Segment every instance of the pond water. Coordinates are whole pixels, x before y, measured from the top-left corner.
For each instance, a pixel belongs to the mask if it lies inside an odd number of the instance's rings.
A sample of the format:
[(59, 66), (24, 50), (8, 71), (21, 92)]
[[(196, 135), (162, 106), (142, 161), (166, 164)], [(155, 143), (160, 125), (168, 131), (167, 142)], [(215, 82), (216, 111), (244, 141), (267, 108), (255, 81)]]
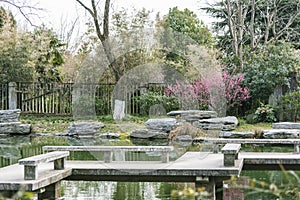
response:
[[(123, 182), (89, 181), (62, 181), (62, 189), (63, 199), (73, 199), (122, 200), (150, 200), (181, 199), (195, 199), (194, 183), (185, 183), (137, 182), (131, 183)], [(26, 157), (42, 153), (41, 147), (45, 145), (101, 145), (105, 146), (118, 145), (175, 145), (175, 151), (169, 156), (174, 160), (187, 151), (212, 151), (213, 147), (209, 144), (171, 144), (167, 141), (123, 140), (112, 140), (96, 138), (97, 139), (80, 139), (64, 137), (59, 137), (39, 136), (35, 137), (21, 136), (12, 136), (0, 135), (0, 167), (15, 163), (22, 157)], [(266, 199), (270, 200), (274, 199), (300, 199), (299, 194), (300, 173), (295, 171), (243, 171), (241, 176), (236, 179), (229, 180), (224, 183), (223, 196), (224, 200), (242, 199), (249, 200)], [(289, 151), (293, 151), (293, 146), (262, 146), (244, 145), (242, 151), (272, 151), (276, 152)], [(135, 154), (127, 153), (125, 157), (130, 160), (152, 160), (159, 159), (155, 153), (149, 154)], [(78, 154), (72, 153), (69, 159), (94, 159), (94, 154)], [(118, 159), (125, 159), (121, 157)]]

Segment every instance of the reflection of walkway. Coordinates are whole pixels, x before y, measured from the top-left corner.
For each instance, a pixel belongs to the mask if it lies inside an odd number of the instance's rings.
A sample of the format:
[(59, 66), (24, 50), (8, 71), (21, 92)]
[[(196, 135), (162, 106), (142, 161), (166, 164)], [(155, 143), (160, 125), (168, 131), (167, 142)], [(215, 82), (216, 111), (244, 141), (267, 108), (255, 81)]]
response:
[[(30, 191), (41, 192), (44, 187), (47, 191), (48, 186), (57, 186), (57, 182), (64, 179), (71, 180), (83, 180), (90, 181), (94, 180), (101, 181), (118, 181), (137, 182), (142, 181), (151, 182), (155, 181), (162, 182), (167, 182), (171, 181), (178, 182), (194, 182), (199, 186), (204, 185), (212, 192), (216, 192), (215, 187), (224, 180), (232, 176), (239, 176), (242, 169), (252, 170), (265, 169), (269, 170), (280, 169), (279, 165), (281, 165), (286, 169), (300, 169), (300, 154), (286, 153), (240, 153), (234, 167), (227, 167), (223, 166), (223, 154), (219, 153), (215, 154), (206, 152), (187, 152), (177, 160), (168, 163), (164, 163), (155, 161), (114, 161), (110, 163), (106, 163), (102, 161), (67, 161), (65, 170), (53, 170), (53, 163), (48, 163), (39, 165), (39, 176), (38, 180), (28, 181), (23, 181), (23, 167), (17, 164), (5, 167), (0, 169), (0, 191), (16, 191), (21, 189)], [(215, 199), (214, 194), (212, 199)]]

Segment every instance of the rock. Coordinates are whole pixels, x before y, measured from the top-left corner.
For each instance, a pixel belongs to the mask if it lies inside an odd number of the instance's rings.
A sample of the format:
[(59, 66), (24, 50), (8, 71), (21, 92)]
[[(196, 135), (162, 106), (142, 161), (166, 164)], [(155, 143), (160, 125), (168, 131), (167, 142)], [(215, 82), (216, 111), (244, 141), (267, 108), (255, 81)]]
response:
[(158, 118), (156, 119), (150, 119), (145, 122), (146, 128), (150, 130), (154, 130), (164, 132), (166, 133), (170, 131), (175, 128), (176, 123), (176, 119), (172, 118)]
[(228, 117), (219, 118), (203, 119), (193, 122), (193, 126), (207, 130), (217, 130), (230, 131), (235, 129), (238, 124), (238, 120), (236, 117), (232, 116), (228, 116)]
[(193, 139), (191, 135), (190, 135), (180, 135), (176, 136), (174, 140), (177, 141), (191, 142), (190, 143), (194, 140)]
[(300, 123), (284, 122), (280, 122), (278, 123), (273, 123), (272, 126), (273, 129), (300, 129)]
[(149, 115), (152, 119), (153, 118), (161, 116), (166, 116), (167, 113), (166, 110), (162, 104), (156, 104), (152, 106), (151, 106), (149, 110)]
[(236, 132), (226, 131), (222, 131), (219, 133), (219, 137), (222, 138), (254, 138), (254, 135), (256, 135), (252, 132)]
[(54, 136), (53, 135), (60, 137), (71, 137), (78, 136), (73, 133), (64, 132), (62, 133), (49, 134), (45, 133), (47, 134), (37, 134), (35, 135), (48, 136), (52, 136), (50, 135)]
[(3, 134), (29, 134), (31, 131), (31, 125), (29, 124), (23, 124), (20, 122), (8, 122), (4, 123), (0, 123), (0, 133)]
[(166, 139), (168, 138), (168, 134), (165, 132), (160, 131), (156, 130), (142, 129), (138, 130), (135, 130), (131, 132), (130, 137), (134, 138), (147, 139)]
[(217, 113), (215, 111), (211, 111), (195, 110), (184, 110), (180, 111), (172, 111), (168, 113), (167, 114), (167, 115), (172, 116), (182, 116), (180, 117), (188, 122), (193, 122), (198, 120), (201, 119), (215, 118), (217, 117)]
[(252, 114), (248, 114), (246, 117), (246, 122), (249, 123), (253, 123), (251, 124), (255, 123), (254, 115), (255, 117), (254, 113), (250, 113)]
[(99, 138), (104, 139), (117, 139), (121, 136), (120, 135), (119, 133), (106, 133), (99, 135)]
[(223, 124), (217, 124), (203, 123), (198, 121), (194, 121), (196, 122), (193, 122), (193, 126), (196, 126), (194, 127), (200, 128), (206, 130), (223, 130)]
[(85, 121), (87, 122), (75, 122), (71, 123), (68, 129), (68, 134), (75, 135), (79, 137), (89, 137), (94, 135), (100, 131), (100, 129), (104, 127), (104, 124), (100, 122), (91, 122)]
[(18, 122), (18, 119), (20, 115), (21, 111), (20, 109), (15, 109), (13, 110), (0, 110), (0, 123), (7, 122)]
[(187, 147), (192, 145), (193, 139), (191, 135), (180, 135), (178, 136), (177, 136), (171, 141), (175, 144), (180, 146)]
[(295, 138), (299, 138), (300, 134), (300, 130), (294, 129), (274, 129), (270, 130), (263, 130), (263, 138), (274, 139), (280, 139)]

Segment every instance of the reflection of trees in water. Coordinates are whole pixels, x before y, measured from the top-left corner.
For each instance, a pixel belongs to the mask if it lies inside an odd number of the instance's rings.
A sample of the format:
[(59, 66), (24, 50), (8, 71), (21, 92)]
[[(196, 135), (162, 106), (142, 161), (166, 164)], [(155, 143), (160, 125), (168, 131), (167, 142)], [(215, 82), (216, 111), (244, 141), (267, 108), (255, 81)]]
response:
[(64, 195), (64, 199), (80, 199), (84, 198), (102, 200), (149, 200), (149, 199), (153, 200), (157, 199), (158, 193), (161, 187), (161, 183), (136, 182), (121, 182), (89, 181), (63, 181), (62, 186)]
[(91, 199), (108, 200), (113, 199), (113, 191), (115, 191), (117, 183), (115, 182), (106, 182), (86, 181), (62, 181), (62, 191), (64, 199), (73, 199), (71, 200), (77, 199), (81, 199), (86, 198)]
[(169, 199), (173, 191), (181, 191), (190, 188), (194, 187), (194, 183), (171, 183), (149, 182), (121, 182), (89, 181), (63, 181), (62, 186), (64, 195), (64, 199), (68, 200), (69, 199), (80, 199), (85, 198), (101, 200), (150, 200)]

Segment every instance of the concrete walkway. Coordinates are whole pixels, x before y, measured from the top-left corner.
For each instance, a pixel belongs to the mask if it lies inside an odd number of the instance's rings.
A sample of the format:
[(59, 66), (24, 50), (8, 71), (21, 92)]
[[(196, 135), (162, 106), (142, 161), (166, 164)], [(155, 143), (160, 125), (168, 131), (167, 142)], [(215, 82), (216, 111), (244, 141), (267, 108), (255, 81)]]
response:
[(197, 177), (212, 176), (228, 177), (233, 176), (238, 176), (242, 170), (243, 164), (241, 159), (237, 161), (236, 166), (232, 167), (223, 167), (223, 154), (216, 154), (205, 152), (188, 152), (175, 161), (167, 163), (152, 161), (147, 162), (143, 161), (135, 162), (131, 161), (106, 163), (102, 161), (67, 161), (65, 170), (53, 170), (53, 163), (48, 163), (40, 164), (38, 169), (39, 177), (37, 180), (24, 180), (24, 171), (23, 166), (16, 164), (2, 168), (0, 168), (0, 191), (9, 190), (15, 191), (22, 189), (28, 191), (34, 191), (46, 187), (46, 186), (64, 179), (71, 179), (76, 180), (80, 179), (85, 180), (103, 180), (150, 181), (158, 181), (163, 182), (167, 180), (170, 181), (187, 181), (185, 182), (195, 181)]
[[(66, 169), (62, 170), (53, 170), (53, 163), (40, 164), (38, 170), (39, 176), (37, 180), (24, 180), (24, 171), (23, 166), (17, 164), (5, 167), (0, 169), (0, 191), (16, 191), (20, 190), (29, 191), (33, 191), (41, 194), (38, 199), (51, 196), (53, 193), (47, 194), (45, 188), (53, 187), (56, 191), (56, 184), (63, 180), (107, 181), (146, 182), (194, 182), (198, 188), (205, 186), (211, 194), (216, 194), (216, 188), (221, 186), (223, 181), (233, 176), (239, 176), (242, 170), (278, 170), (289, 169), (300, 170), (300, 154), (290, 153), (239, 153), (238, 159), (235, 160), (235, 165), (231, 167), (225, 167), (223, 163), (224, 155), (220, 153), (200, 152), (187, 152), (175, 161), (164, 163), (157, 161), (114, 161), (110, 163), (106, 163), (103, 161), (66, 161)], [(215, 195), (209, 199), (217, 199)], [(59, 196), (55, 194), (55, 197)]]
[(57, 182), (71, 175), (72, 173), (72, 169), (68, 167), (66, 169), (62, 170), (54, 170), (53, 167), (53, 163), (47, 163), (43, 164), (40, 164), (38, 170), (40, 175), (38, 179), (36, 180), (24, 180), (24, 169), (23, 165), (16, 164), (1, 168), (0, 169), (0, 191), (16, 191), (20, 190), (29, 191), (34, 191), (40, 189)]

